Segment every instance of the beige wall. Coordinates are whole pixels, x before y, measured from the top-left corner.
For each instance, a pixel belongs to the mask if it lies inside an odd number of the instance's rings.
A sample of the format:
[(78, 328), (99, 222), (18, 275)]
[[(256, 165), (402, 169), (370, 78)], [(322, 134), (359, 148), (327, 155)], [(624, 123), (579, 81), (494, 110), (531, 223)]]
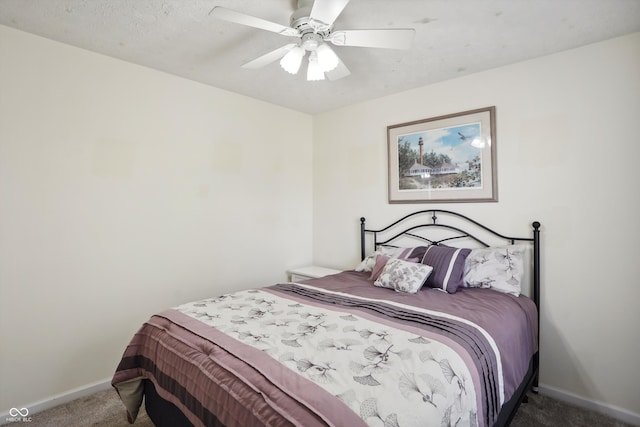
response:
[[(528, 234), (531, 220), (541, 220), (543, 241), (541, 355), (541, 382), (545, 391), (597, 404), (626, 414), (640, 424), (640, 369), (636, 369), (640, 345), (640, 309), (638, 246), (640, 238), (638, 174), (640, 137), (636, 128), (640, 115), (640, 34), (633, 35), (429, 86), (314, 116), (314, 259), (317, 264), (345, 268), (353, 267), (358, 260), (358, 217), (367, 216), (371, 227), (382, 226), (401, 215), (427, 206), (456, 209), (513, 235)], [(499, 203), (415, 205), (388, 205), (387, 200), (387, 153), (386, 126), (490, 105), (496, 105)]]
[(140, 67), (0, 26), (0, 414), (111, 377), (129, 339), (150, 314), (164, 308), (240, 288), (270, 284), (285, 279), (285, 269), (310, 263), (312, 235), (311, 116)]

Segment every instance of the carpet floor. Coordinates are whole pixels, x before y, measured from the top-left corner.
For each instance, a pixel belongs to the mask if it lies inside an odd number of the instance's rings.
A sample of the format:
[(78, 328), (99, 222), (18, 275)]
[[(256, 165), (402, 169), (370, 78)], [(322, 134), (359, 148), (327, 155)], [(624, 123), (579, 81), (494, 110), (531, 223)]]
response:
[[(109, 389), (39, 413), (32, 414), (29, 427), (80, 427), (89, 426), (112, 427), (122, 427), (129, 426), (124, 407), (114, 390)], [(536, 427), (541, 426), (556, 427), (631, 427), (630, 425), (597, 413), (573, 406), (550, 398), (546, 396), (531, 394), (528, 403), (521, 405), (511, 425), (513, 427)], [(142, 408), (134, 427), (153, 427), (153, 424)]]

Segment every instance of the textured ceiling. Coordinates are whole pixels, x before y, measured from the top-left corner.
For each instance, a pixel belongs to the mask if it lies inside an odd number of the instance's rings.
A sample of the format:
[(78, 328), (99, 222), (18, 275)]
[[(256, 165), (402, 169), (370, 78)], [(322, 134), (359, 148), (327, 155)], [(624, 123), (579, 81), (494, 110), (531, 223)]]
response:
[(307, 82), (303, 70), (294, 76), (282, 70), (277, 61), (259, 70), (242, 69), (241, 65), (290, 42), (289, 37), (214, 19), (207, 14), (215, 6), (221, 6), (285, 25), (298, 3), (291, 0), (0, 0), (0, 24), (15, 28), (65, 43), (307, 113), (316, 113), (449, 79), (640, 31), (640, 0), (351, 0), (335, 23), (335, 30), (383, 28), (415, 28), (416, 34), (412, 49), (405, 51), (352, 47), (333, 47), (336, 52), (351, 71), (351, 75), (336, 81)]

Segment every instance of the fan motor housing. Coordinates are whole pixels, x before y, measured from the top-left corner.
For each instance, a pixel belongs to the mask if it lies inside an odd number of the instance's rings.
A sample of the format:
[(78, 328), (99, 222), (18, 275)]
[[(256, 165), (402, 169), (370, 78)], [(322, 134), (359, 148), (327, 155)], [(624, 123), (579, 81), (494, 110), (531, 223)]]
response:
[(312, 21), (310, 18), (313, 2), (312, 0), (298, 0), (298, 9), (291, 14), (290, 21), (290, 26), (298, 31), (303, 37), (310, 33), (318, 34), (323, 39), (329, 36), (333, 29), (333, 25), (327, 26), (326, 24), (318, 22), (318, 24), (322, 24), (321, 29), (315, 28), (309, 23)]

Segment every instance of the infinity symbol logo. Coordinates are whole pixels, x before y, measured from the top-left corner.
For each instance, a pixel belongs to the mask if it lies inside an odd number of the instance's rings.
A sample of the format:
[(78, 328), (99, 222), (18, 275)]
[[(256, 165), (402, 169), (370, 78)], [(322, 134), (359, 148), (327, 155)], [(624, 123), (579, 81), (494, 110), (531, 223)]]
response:
[(27, 408), (20, 408), (22, 409), (15, 408), (11, 408), (9, 412), (10, 416), (15, 417), (20, 416), (25, 417), (28, 415), (29, 411)]

